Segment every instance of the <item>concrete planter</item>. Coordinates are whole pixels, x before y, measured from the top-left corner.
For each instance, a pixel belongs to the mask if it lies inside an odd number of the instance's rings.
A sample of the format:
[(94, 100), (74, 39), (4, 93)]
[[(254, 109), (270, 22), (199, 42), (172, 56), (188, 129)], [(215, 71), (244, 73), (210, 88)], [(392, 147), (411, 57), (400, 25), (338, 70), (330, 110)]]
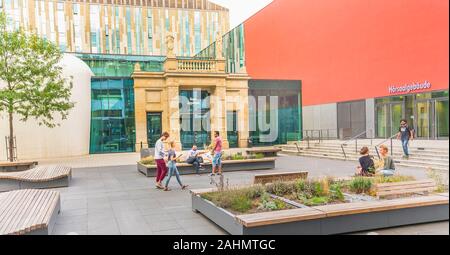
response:
[[(254, 159), (238, 160), (234, 160), (222, 161), (223, 165), (223, 172), (240, 171), (263, 170), (275, 169), (275, 158), (264, 158), (262, 159)], [(156, 165), (149, 165), (151, 166), (144, 165), (138, 162), (137, 165), (137, 170), (143, 174), (148, 177), (156, 177)], [(184, 163), (178, 163), (177, 167), (181, 175), (196, 174), (194, 167), (192, 165)], [(200, 174), (209, 173), (211, 172), (211, 164), (203, 164), (205, 170), (200, 172)]]
[(216, 206), (210, 201), (203, 199), (200, 195), (203, 191), (199, 192), (192, 190), (192, 207), (194, 211), (202, 214), (231, 234), (236, 235), (318, 235), (338, 234), (413, 224), (449, 220), (448, 194), (439, 194), (422, 197), (416, 197), (388, 200), (329, 205), (314, 207), (293, 209), (244, 215), (236, 215)]

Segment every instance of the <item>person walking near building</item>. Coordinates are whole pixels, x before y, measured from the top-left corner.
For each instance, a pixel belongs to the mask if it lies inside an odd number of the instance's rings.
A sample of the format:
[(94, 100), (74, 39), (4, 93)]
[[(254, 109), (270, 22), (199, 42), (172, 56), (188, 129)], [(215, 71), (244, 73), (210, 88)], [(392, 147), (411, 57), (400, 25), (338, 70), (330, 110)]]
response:
[(397, 139), (400, 139), (402, 144), (404, 154), (403, 158), (409, 158), (409, 152), (408, 148), (410, 139), (412, 141), (414, 137), (413, 132), (413, 131), (408, 125), (407, 120), (403, 119), (402, 121), (401, 119), (399, 131), (397, 135)]
[(214, 135), (213, 152), (214, 152), (213, 156), (212, 165), (212, 171), (211, 176), (214, 176), (216, 173), (216, 171), (218, 175), (222, 175), (222, 165), (221, 161), (222, 153), (222, 137), (221, 139), (220, 134), (217, 130), (216, 132), (215, 130)]
[(164, 148), (164, 141), (166, 141), (169, 137), (170, 136), (168, 132), (164, 132), (156, 143), (155, 146), (155, 152), (154, 156), (157, 167), (156, 180), (156, 187), (160, 189), (164, 189), (164, 188), (161, 183), (167, 173), (167, 168), (165, 158), (166, 154)]
[(379, 150), (381, 158), (383, 161), (383, 166), (380, 170), (379, 173), (384, 176), (390, 176), (394, 175), (395, 170), (395, 166), (394, 161), (392, 157), (388, 155), (388, 147), (384, 145), (381, 145)]
[(186, 189), (187, 185), (183, 185), (182, 181), (181, 180), (179, 172), (176, 165), (176, 160), (177, 162), (178, 157), (176, 156), (175, 143), (174, 141), (169, 142), (170, 148), (168, 151), (167, 156), (169, 172), (168, 177), (165, 184), (164, 191), (170, 191), (169, 187), (168, 187), (170, 180), (173, 175), (175, 175), (177, 180), (179, 184), (183, 190)]

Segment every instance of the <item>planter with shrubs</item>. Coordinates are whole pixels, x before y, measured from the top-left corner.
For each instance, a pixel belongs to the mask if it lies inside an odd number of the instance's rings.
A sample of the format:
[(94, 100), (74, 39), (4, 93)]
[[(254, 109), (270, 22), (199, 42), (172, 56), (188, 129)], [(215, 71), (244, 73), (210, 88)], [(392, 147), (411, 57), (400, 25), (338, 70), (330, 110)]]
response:
[(386, 183), (404, 183), (411, 182), (414, 178), (405, 176), (368, 178), (358, 177), (350, 180), (341, 180), (330, 178), (307, 180), (300, 179), (295, 181), (270, 183), (265, 185), (257, 185), (242, 187), (225, 187), (221, 185), (216, 189), (192, 190), (192, 204), (193, 210), (201, 213), (231, 234), (333, 234), (344, 233), (435, 221), (448, 220), (448, 193), (436, 193), (419, 195), (415, 194), (387, 199), (377, 198), (374, 188), (377, 184)]
[[(264, 154), (255, 154), (248, 156), (244, 155), (241, 153), (234, 153), (236, 154), (227, 155), (225, 154), (222, 159), (222, 168), (223, 172), (238, 171), (264, 170), (275, 169), (275, 164), (276, 158), (268, 158), (264, 157)], [(156, 177), (156, 164), (154, 158), (151, 156), (140, 160), (142, 161), (137, 162), (137, 170), (148, 177)], [(177, 167), (181, 175), (196, 174), (194, 167), (190, 164), (185, 163), (185, 160), (179, 159), (177, 163)], [(204, 170), (199, 173), (201, 174), (206, 173), (210, 173), (212, 169), (211, 162), (206, 162), (202, 164)]]

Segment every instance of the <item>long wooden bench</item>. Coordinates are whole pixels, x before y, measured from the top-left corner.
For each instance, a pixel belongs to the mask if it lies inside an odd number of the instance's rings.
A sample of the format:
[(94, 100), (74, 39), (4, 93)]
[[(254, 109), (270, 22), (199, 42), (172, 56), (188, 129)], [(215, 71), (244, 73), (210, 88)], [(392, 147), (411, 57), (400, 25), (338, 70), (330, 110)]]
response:
[(308, 175), (308, 172), (304, 171), (300, 171), (302, 172), (285, 172), (279, 173), (259, 174), (254, 176), (254, 180), (253, 183), (256, 184), (262, 184), (271, 183), (279, 181), (291, 181), (299, 179), (306, 179)]
[(428, 193), (433, 192), (436, 188), (436, 183), (432, 180), (421, 180), (417, 181), (400, 182), (394, 183), (384, 183), (376, 184), (375, 187), (377, 197), (382, 197), (399, 195), (403, 195), (417, 193)]
[(0, 192), (2, 192), (19, 189), (41, 189), (52, 188), (65, 187), (69, 186), (69, 184), (71, 177), (71, 167), (59, 166), (40, 166), (26, 171), (16, 172), (4, 172), (0, 173)]
[(37, 166), (39, 162), (35, 161), (20, 161), (18, 162), (0, 162), (0, 172), (6, 172), (23, 171), (31, 169)]
[(247, 154), (253, 155), (251, 154), (256, 154), (260, 153), (264, 155), (264, 157), (276, 157), (278, 152), (282, 151), (282, 149), (274, 147), (261, 147), (257, 148), (251, 148), (246, 150)]
[(1, 193), (0, 196), (0, 235), (23, 235), (27, 234), (34, 235), (46, 235), (50, 234), (54, 226), (56, 217), (60, 211), (60, 195), (58, 191), (27, 189)]

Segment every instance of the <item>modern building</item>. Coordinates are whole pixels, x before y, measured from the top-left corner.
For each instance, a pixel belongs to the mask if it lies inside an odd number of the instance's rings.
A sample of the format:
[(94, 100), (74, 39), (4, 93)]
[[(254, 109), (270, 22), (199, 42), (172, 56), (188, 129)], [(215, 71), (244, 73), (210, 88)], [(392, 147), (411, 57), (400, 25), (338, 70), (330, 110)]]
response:
[(227, 147), (240, 147), (277, 144), (312, 136), (324, 136), (343, 139), (356, 136), (386, 138), (396, 133), (400, 119), (408, 119), (420, 139), (448, 139), (448, 75), (448, 29), (449, 13), (447, 0), (384, 1), (374, 0), (327, 0), (319, 1), (276, 0), (240, 25), (229, 31), (228, 10), (205, 0), (102, 1), (0, 0), (0, 10), (8, 14), (11, 26), (23, 27), (55, 42), (66, 52), (82, 60), (94, 75), (90, 80), (90, 119), (83, 129), (89, 128), (89, 135), (79, 138), (90, 142), (76, 155), (119, 152), (133, 152), (153, 145), (161, 131), (168, 130), (181, 148), (189, 148), (193, 143), (201, 146), (210, 142), (212, 129), (220, 131)]
[(176, 55), (181, 56), (191, 56), (216, 40), (217, 33), (224, 34), (229, 30), (229, 13), (227, 9), (205, 0), (70, 0), (66, 1), (54, 0), (0, 0), (0, 10), (4, 10), (8, 16), (10, 25), (14, 28), (21, 28), (35, 33), (56, 43), (65, 52), (104, 54), (149, 55), (166, 55), (165, 42), (166, 33), (174, 33)]
[[(325, 136), (348, 138), (353, 136), (387, 138), (397, 133), (400, 119), (407, 119), (420, 139), (449, 139), (449, 0), (437, 0), (384, 1), (376, 0), (324, 0), (320, 1), (274, 0), (273, 2), (243, 23), (244, 37), (238, 40), (245, 42), (238, 53), (235, 47), (229, 47), (227, 58), (233, 60), (237, 67), (245, 67), (251, 79), (249, 86), (268, 80), (301, 81), (303, 136)], [(201, 54), (208, 55), (208, 49)]]

